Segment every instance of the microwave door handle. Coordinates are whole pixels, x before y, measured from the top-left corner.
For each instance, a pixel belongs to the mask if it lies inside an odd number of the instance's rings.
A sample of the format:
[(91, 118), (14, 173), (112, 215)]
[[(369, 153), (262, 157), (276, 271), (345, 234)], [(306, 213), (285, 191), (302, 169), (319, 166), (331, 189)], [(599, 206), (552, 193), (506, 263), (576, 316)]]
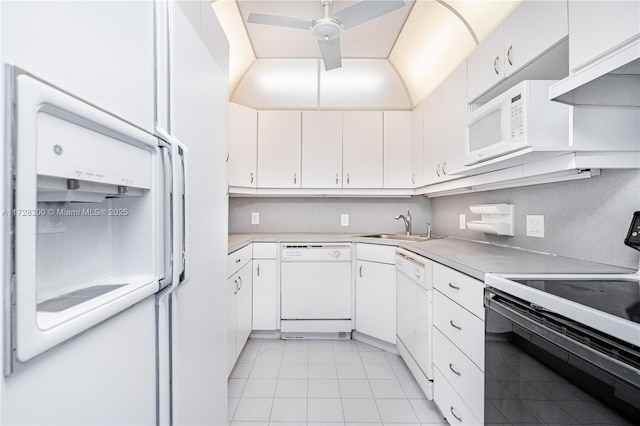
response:
[(164, 188), (163, 206), (162, 207), (168, 216), (168, 221), (165, 216), (164, 249), (164, 277), (160, 281), (160, 290), (172, 284), (173, 280), (173, 267), (172, 244), (174, 236), (174, 223), (173, 218), (174, 214), (173, 203), (173, 189), (172, 164), (171, 145), (160, 139), (159, 146), (162, 157)]

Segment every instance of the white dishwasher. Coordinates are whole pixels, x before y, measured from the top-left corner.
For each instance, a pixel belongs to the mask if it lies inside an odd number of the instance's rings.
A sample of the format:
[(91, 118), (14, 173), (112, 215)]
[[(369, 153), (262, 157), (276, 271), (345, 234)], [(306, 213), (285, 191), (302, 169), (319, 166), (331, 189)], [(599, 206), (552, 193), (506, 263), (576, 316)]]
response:
[(352, 248), (350, 243), (282, 243), (281, 248), (281, 326), (282, 338), (336, 338), (349, 339), (352, 328)]
[(400, 354), (428, 399), (433, 399), (433, 334), (432, 330), (433, 322), (433, 281), (432, 276), (433, 262), (406, 250), (398, 248), (396, 252), (397, 292), (397, 346)]

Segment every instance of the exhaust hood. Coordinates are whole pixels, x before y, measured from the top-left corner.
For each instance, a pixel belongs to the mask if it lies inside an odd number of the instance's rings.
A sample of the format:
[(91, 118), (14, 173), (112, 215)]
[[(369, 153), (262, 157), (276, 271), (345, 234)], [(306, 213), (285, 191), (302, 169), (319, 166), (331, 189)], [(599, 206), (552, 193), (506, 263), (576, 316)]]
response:
[(568, 77), (552, 85), (549, 91), (550, 99), (559, 102), (576, 106), (592, 106), (640, 108), (640, 37), (637, 38), (574, 72)]

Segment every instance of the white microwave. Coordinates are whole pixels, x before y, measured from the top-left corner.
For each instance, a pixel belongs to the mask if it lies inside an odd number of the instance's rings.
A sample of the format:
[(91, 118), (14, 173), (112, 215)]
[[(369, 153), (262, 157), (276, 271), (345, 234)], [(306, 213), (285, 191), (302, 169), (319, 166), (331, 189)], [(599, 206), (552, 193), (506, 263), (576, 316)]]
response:
[(529, 148), (536, 149), (556, 149), (570, 146), (570, 138), (569, 134), (571, 107), (549, 100), (549, 87), (555, 80), (531, 80), (520, 83), (478, 108), (469, 115), (466, 128), (465, 157), (465, 165), (469, 166)]

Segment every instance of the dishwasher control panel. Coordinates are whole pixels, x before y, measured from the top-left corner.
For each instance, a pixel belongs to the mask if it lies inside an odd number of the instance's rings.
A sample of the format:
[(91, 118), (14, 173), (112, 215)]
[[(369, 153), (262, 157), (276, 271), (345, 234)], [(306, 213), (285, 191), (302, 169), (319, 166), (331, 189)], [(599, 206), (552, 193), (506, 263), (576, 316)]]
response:
[(350, 243), (285, 243), (281, 245), (281, 261), (285, 262), (300, 261), (314, 262), (331, 261), (351, 261), (351, 256), (352, 248)]

